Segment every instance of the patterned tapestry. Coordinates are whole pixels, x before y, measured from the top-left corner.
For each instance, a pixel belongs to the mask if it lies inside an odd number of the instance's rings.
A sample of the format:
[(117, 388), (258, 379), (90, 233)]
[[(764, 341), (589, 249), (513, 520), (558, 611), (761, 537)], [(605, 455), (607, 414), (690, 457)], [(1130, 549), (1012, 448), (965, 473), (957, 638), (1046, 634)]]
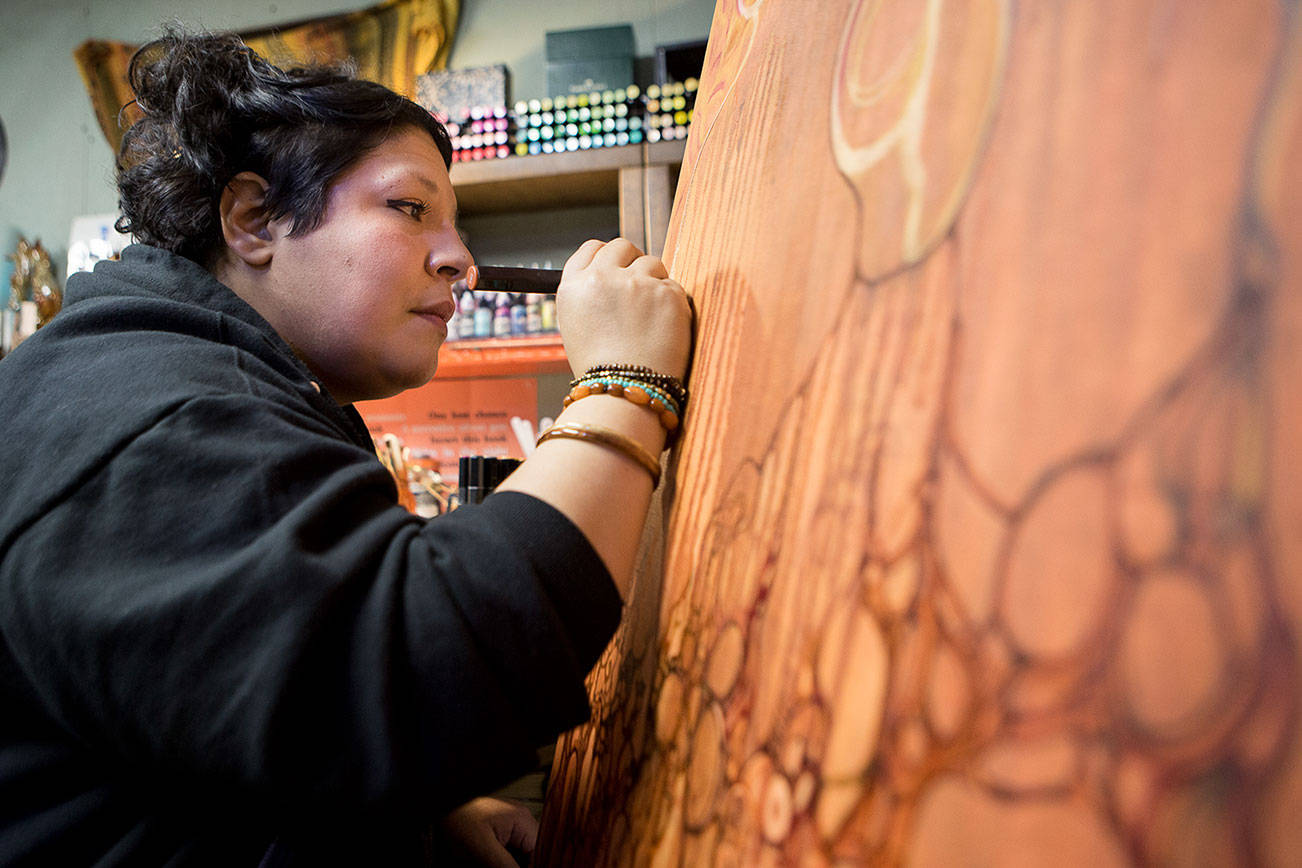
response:
[(1296, 0), (827, 0), (719, 0), (665, 250), (673, 275), (693, 294), (699, 317), (692, 400), (620, 632), (590, 680), (595, 719), (559, 742), (537, 866), (1058, 866), (1302, 864), (1302, 460), (1302, 9)]
[[(380, 83), (414, 100), (417, 76), (446, 67), (457, 25), (461, 0), (388, 0), (378, 5), (358, 11), (241, 33), (250, 48), (282, 67), (312, 62), (330, 63), (351, 58), (356, 61), (359, 77)], [(73, 52), (102, 131), (116, 154), (123, 132), (138, 117), (124, 107), (133, 99), (125, 76), (136, 44), (88, 39)]]

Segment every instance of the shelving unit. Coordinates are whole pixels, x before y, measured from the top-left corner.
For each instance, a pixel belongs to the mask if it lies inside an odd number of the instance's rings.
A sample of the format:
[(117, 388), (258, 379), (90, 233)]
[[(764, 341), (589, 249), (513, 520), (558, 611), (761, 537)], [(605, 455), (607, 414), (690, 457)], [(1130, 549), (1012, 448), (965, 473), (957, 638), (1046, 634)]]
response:
[(454, 164), (450, 172), (462, 215), (472, 215), (618, 203), (620, 210), (620, 232), (648, 252), (661, 253), (678, 172), (686, 145), (684, 140), (665, 142)]
[[(620, 233), (650, 253), (662, 253), (678, 171), (683, 157), (685, 141), (676, 141), (453, 164), (450, 174), (462, 216), (584, 206), (618, 204)], [(441, 349), (438, 378), (459, 378), (564, 373), (569, 370), (558, 334), (536, 337), (448, 342)]]
[(557, 333), (530, 337), (464, 340), (445, 343), (440, 352), (438, 378), (468, 378), (530, 374), (569, 373), (569, 366), (560, 337)]
[(619, 197), (619, 176), (622, 171), (640, 169), (643, 164), (643, 146), (635, 145), (619, 147), (530, 156), (514, 156), (501, 159), (456, 163), (450, 171), (461, 214), (466, 215), (614, 203)]

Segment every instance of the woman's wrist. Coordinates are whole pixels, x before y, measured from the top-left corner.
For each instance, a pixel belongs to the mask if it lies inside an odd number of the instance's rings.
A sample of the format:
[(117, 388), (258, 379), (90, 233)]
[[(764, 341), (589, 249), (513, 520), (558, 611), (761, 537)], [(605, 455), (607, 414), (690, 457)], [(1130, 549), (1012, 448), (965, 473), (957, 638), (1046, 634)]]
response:
[(556, 424), (589, 424), (611, 429), (633, 440), (653, 456), (657, 456), (665, 449), (666, 432), (657, 413), (641, 405), (611, 395), (594, 394), (572, 403), (557, 417)]

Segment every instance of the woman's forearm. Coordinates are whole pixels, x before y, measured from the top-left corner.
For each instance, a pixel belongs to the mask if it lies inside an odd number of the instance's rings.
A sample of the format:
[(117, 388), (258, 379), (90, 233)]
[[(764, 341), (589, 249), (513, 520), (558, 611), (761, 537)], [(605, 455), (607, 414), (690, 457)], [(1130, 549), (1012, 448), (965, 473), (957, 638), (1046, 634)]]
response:
[[(611, 573), (622, 598), (627, 595), (639, 544), (653, 490), (651, 475), (639, 463), (615, 448), (574, 439), (554, 439), (545, 442), (496, 490), (522, 492), (547, 502), (568, 517), (586, 536)], [(609, 429), (630, 438), (653, 457), (660, 457), (666, 435), (655, 414), (624, 399), (606, 395), (594, 395), (572, 403), (558, 418), (556, 424), (583, 424)]]

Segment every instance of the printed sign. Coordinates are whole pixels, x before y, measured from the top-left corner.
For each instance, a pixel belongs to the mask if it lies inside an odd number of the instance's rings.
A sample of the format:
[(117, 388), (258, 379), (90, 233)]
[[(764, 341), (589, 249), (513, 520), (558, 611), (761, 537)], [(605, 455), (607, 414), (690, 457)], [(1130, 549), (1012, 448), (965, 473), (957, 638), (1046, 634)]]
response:
[(462, 455), (525, 458), (524, 450), (513, 430), (510, 419), (518, 417), (537, 424), (537, 381), (532, 378), (505, 378), (498, 379), (436, 380), (388, 399), (360, 402), (356, 404), (374, 439), (392, 433), (411, 449), (414, 459), (438, 464), (439, 473), (450, 479), (456, 479), (458, 458)]

